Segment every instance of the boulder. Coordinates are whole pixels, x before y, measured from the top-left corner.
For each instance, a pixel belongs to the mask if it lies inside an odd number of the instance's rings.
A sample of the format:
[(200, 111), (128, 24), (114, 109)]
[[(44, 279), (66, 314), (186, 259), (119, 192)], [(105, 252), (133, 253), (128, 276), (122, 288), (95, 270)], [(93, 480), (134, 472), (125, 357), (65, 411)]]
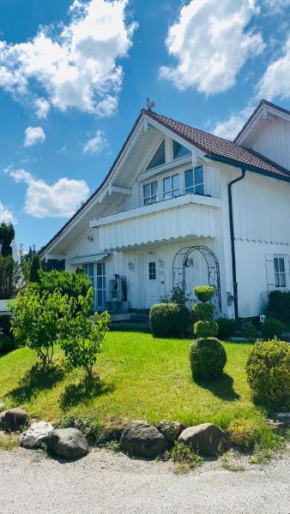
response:
[(221, 455), (229, 450), (229, 441), (226, 434), (223, 430), (211, 423), (205, 423), (200, 425), (187, 428), (182, 432), (178, 439), (181, 442), (187, 445), (195, 452), (204, 456), (214, 456)]
[(184, 427), (180, 422), (167, 420), (162, 420), (157, 427), (158, 429), (164, 436), (169, 442), (173, 442), (178, 439), (179, 435), (180, 435), (184, 428)]
[(168, 443), (164, 435), (160, 433), (156, 427), (149, 424), (145, 421), (134, 421), (126, 425), (121, 436), (121, 447), (123, 451), (131, 455), (151, 459), (155, 458), (156, 456), (164, 453), (168, 448)]
[(25, 448), (30, 449), (38, 448), (45, 442), (55, 428), (49, 423), (45, 422), (39, 422), (31, 425), (29, 429), (25, 432), (21, 434), (20, 439), (20, 445)]
[(52, 431), (50, 435), (46, 440), (47, 447), (60, 457), (71, 458), (73, 459), (82, 457), (88, 453), (89, 449), (88, 443), (83, 435), (78, 429), (74, 428), (66, 428), (62, 429), (57, 429)]
[(12, 432), (17, 431), (24, 427), (28, 422), (29, 418), (29, 414), (24, 410), (20, 408), (13, 408), (8, 410), (1, 413), (0, 416), (0, 429), (8, 432)]

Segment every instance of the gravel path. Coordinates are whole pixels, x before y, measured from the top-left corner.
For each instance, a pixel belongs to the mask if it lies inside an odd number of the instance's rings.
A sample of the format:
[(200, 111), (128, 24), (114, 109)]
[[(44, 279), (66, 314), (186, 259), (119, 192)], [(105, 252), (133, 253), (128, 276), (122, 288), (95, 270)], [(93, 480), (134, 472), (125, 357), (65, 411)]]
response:
[(173, 475), (172, 464), (159, 462), (147, 462), (132, 460), (121, 454), (114, 454), (108, 451), (100, 450), (93, 451), (85, 458), (73, 463), (62, 463), (51, 459), (41, 458), (34, 452), (22, 450), (14, 453), (0, 451), (0, 510), (1, 514), (84, 514), (257, 514), (290, 514), (290, 454), (263, 467), (253, 466), (243, 472), (235, 473), (221, 469), (218, 462), (208, 462), (186, 475)]

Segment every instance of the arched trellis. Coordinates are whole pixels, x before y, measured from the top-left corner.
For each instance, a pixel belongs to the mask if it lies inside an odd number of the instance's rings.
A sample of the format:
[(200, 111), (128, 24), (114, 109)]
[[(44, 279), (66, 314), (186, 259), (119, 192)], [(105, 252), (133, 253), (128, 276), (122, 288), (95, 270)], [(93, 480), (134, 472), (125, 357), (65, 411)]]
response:
[(186, 269), (191, 265), (190, 256), (193, 252), (199, 252), (203, 257), (207, 265), (208, 279), (208, 284), (213, 286), (215, 288), (216, 296), (215, 294), (217, 307), (219, 312), (222, 312), (220, 277), (220, 269), (218, 260), (214, 252), (206, 246), (193, 246), (191, 247), (185, 247), (179, 250), (174, 257), (172, 270), (173, 278), (173, 287), (181, 287), (185, 292), (186, 288)]

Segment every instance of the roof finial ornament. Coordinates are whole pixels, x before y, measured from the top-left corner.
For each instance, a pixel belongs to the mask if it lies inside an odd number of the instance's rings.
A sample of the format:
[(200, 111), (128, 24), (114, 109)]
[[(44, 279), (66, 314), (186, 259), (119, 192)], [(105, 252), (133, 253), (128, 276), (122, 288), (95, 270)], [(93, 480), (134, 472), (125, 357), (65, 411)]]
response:
[(156, 105), (154, 101), (152, 101), (147, 97), (146, 105), (146, 109), (149, 111), (151, 111)]

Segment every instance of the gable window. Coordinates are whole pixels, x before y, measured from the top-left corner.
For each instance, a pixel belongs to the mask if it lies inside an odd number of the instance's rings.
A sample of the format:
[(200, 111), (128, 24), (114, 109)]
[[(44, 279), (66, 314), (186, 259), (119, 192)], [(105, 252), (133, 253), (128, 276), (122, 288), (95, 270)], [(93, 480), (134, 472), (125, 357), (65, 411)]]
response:
[(173, 158), (174, 160), (188, 155), (191, 153), (190, 150), (189, 150), (179, 143), (173, 140)]
[(175, 174), (175, 175), (170, 176), (163, 179), (163, 199), (168, 199), (176, 197), (180, 195), (180, 193), (179, 174)]
[(156, 280), (156, 263), (154, 262), (149, 262), (149, 266), (148, 264), (149, 270), (149, 280)]
[(148, 170), (156, 167), (161, 165), (165, 163), (165, 140), (163, 140), (154, 155), (146, 169)]
[(274, 263), (275, 283), (275, 287), (286, 287), (286, 279), (285, 262), (285, 258), (283, 257), (274, 257)]
[(185, 171), (185, 193), (192, 193), (197, 194), (204, 195), (204, 179), (203, 168), (204, 167), (200, 166), (190, 170)]
[(144, 205), (149, 205), (157, 202), (158, 200), (158, 181), (155, 181), (150, 183), (143, 186), (143, 193)]

